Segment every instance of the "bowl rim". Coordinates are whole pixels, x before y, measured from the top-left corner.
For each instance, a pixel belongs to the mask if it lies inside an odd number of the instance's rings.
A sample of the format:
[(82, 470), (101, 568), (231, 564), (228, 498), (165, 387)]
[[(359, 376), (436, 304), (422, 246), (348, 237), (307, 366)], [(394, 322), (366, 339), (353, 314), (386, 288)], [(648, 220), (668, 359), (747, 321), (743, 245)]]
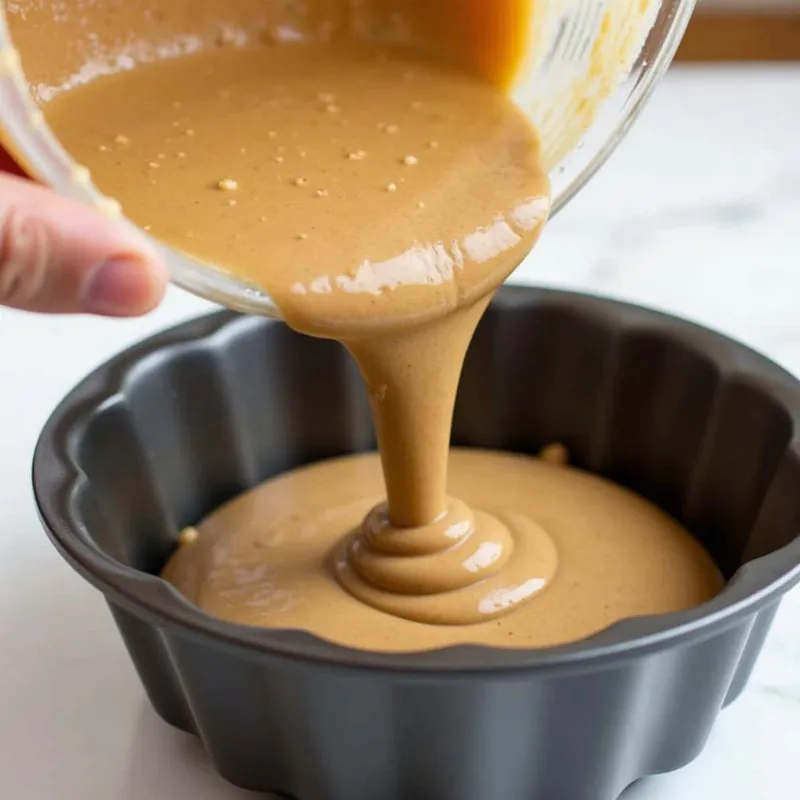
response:
[[(800, 580), (800, 534), (784, 547), (743, 565), (715, 598), (687, 611), (625, 619), (579, 642), (538, 649), (503, 649), (470, 643), (417, 652), (385, 653), (344, 647), (304, 631), (244, 626), (213, 618), (191, 603), (161, 578), (119, 563), (90, 542), (89, 533), (72, 512), (70, 499), (80, 483), (88, 480), (71, 454), (74, 442), (88, 417), (103, 405), (124, 395), (126, 377), (143, 358), (237, 331), (242, 326), (284, 324), (276, 320), (217, 311), (164, 330), (120, 352), (90, 373), (64, 397), (47, 421), (36, 444), (32, 468), (34, 496), (39, 517), (51, 541), (69, 564), (108, 598), (161, 628), (177, 628), (191, 637), (247, 655), (288, 659), (294, 662), (357, 670), (368, 669), (420, 677), (446, 674), (449, 679), (487, 672), (549, 674), (553, 671), (590, 670), (713, 636), (773, 603)], [(500, 309), (548, 307), (574, 311), (618, 329), (664, 334), (713, 360), (722, 377), (731, 377), (765, 392), (783, 407), (791, 423), (791, 440), (786, 453), (800, 460), (800, 382), (778, 365), (743, 344), (687, 320), (625, 302), (583, 293), (518, 286), (503, 286), (492, 304)]]

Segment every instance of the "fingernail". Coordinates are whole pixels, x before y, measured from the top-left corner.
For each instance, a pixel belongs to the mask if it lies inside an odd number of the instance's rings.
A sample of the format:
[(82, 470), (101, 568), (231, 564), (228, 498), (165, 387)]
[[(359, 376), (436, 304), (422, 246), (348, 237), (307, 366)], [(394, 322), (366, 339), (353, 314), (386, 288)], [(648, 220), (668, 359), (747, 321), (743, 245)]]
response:
[(146, 309), (153, 291), (153, 280), (146, 261), (134, 256), (122, 256), (109, 259), (96, 269), (86, 285), (83, 299), (85, 310), (90, 313), (113, 316), (122, 316), (141, 313)]

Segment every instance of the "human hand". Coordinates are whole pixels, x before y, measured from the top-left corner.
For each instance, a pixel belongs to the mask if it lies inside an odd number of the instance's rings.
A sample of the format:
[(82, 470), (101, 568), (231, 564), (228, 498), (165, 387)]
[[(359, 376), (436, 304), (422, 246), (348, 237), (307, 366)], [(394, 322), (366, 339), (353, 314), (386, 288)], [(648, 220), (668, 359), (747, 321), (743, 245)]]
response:
[(164, 266), (144, 239), (118, 221), (108, 219), (95, 210), (59, 196), (50, 190), (22, 178), (0, 173), (0, 305), (29, 311), (53, 313), (84, 313), (117, 317), (139, 316), (154, 308), (163, 297), (167, 281)]

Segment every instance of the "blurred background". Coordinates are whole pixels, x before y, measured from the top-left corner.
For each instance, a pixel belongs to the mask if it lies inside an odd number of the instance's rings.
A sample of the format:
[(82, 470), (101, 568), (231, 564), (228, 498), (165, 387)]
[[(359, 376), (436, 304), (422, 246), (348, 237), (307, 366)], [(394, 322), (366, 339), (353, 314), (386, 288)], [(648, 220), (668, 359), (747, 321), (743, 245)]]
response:
[(800, 60), (800, 0), (699, 0), (698, 7), (679, 52), (678, 59), (685, 62), (720, 61), (789, 61)]

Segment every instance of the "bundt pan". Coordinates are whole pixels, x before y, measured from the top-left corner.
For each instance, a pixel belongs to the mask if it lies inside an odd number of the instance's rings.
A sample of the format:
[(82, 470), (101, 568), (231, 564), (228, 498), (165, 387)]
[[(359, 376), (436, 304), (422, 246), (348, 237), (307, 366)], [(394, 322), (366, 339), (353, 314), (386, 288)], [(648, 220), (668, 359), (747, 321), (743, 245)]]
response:
[(51, 539), (70, 563), (105, 595), (152, 704), (166, 722), (199, 736), (219, 772), (237, 786), (304, 800), (612, 800), (641, 776), (678, 769), (700, 753), (719, 710), (742, 692), (783, 594), (800, 578), (800, 442), (800, 383), (745, 347), (683, 321), (608, 300), (521, 287), (501, 290), (476, 335), (465, 366), (454, 426), (454, 443), (532, 453), (554, 441), (566, 443), (575, 464), (630, 486), (681, 520), (704, 543), (727, 577), (727, 586), (713, 601), (689, 612), (624, 621), (568, 647), (523, 651), (463, 646), (416, 654), (379, 654), (343, 648), (301, 632), (247, 628), (209, 618), (156, 576), (176, 543), (177, 532), (232, 496), (263, 479), (307, 462), (374, 447), (366, 397), (355, 369), (340, 345), (296, 335), (279, 322), (220, 313), (171, 329), (123, 353), (85, 379), (58, 407), (42, 433), (33, 462), (36, 500)]

